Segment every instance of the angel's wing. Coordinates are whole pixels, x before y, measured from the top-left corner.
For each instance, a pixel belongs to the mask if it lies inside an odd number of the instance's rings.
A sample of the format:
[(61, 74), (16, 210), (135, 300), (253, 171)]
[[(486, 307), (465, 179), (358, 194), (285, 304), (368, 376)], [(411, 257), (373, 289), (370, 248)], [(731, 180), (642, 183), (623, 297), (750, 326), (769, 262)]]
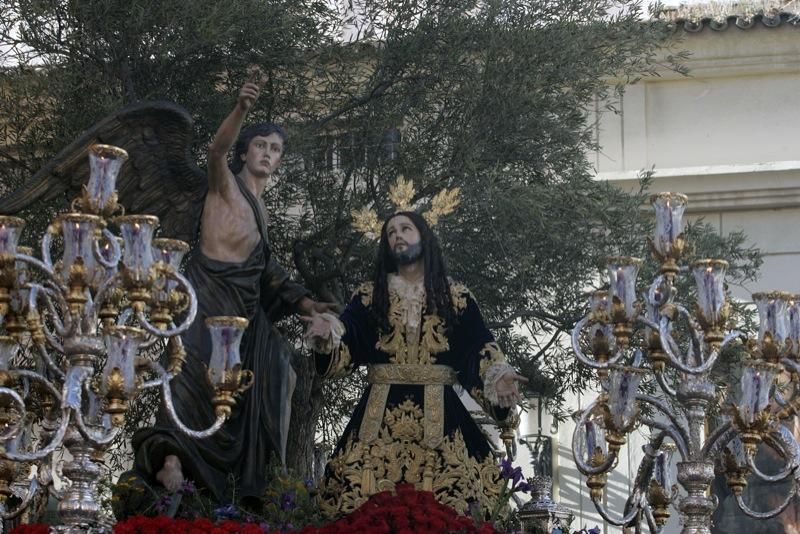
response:
[(88, 147), (95, 143), (111, 144), (126, 149), (130, 158), (123, 166), (117, 181), (119, 201), (128, 213), (157, 215), (161, 222), (161, 235), (194, 243), (198, 232), (200, 214), (207, 189), (207, 176), (195, 163), (189, 151), (193, 136), (193, 120), (185, 109), (171, 102), (156, 101), (131, 104), (109, 115), (84, 132), (18, 189), (0, 200), (0, 214), (14, 214), (38, 201), (51, 200), (63, 194), (69, 201), (79, 195), (83, 184), (88, 182), (89, 172)]

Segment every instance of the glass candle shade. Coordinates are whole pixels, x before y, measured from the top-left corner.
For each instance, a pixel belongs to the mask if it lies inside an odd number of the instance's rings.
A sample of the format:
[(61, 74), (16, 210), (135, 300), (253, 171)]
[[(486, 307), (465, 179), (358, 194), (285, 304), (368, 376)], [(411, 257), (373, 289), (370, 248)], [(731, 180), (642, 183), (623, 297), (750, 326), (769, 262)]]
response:
[[(610, 292), (611, 300), (615, 307), (621, 305), (624, 312), (624, 320), (629, 321), (633, 319), (634, 315), (634, 303), (636, 296), (636, 281), (642, 260), (637, 258), (616, 256), (607, 258), (607, 266), (609, 274), (610, 284)], [(615, 316), (615, 320), (620, 319)]]
[[(25, 287), (29, 277), (28, 266), (26, 262), (18, 260), (15, 264), (16, 284), (15, 288), (11, 292), (11, 297), (10, 304), (13, 311), (18, 314), (24, 313), (27, 309), (28, 301), (30, 290)], [(17, 253), (30, 256), (34, 253), (30, 247), (18, 246)]]
[(0, 217), (0, 254), (15, 254), (21, 233), (25, 223), (23, 219), (16, 217), (4, 215)]
[(743, 422), (748, 425), (753, 424), (760, 413), (768, 407), (771, 388), (779, 370), (778, 366), (764, 362), (756, 361), (749, 361), (744, 366), (740, 384), (742, 396), (739, 407), (739, 413)]
[(578, 452), (581, 458), (588, 464), (592, 465), (592, 457), (598, 447), (604, 458), (607, 453), (606, 447), (605, 432), (603, 428), (597, 421), (590, 418), (577, 428), (578, 436)]
[(89, 148), (90, 176), (87, 188), (88, 210), (94, 213), (101, 213), (107, 205), (116, 188), (116, 179), (123, 164), (128, 158), (127, 152), (120, 148), (109, 145), (95, 144)]
[(676, 449), (673, 444), (669, 443), (663, 445), (655, 458), (654, 465), (654, 480), (665, 490), (669, 491), (674, 483), (675, 478), (673, 473), (672, 458)]
[(131, 278), (140, 281), (146, 280), (154, 260), (152, 248), (153, 235), (158, 224), (158, 218), (150, 215), (127, 215), (115, 218), (116, 225), (118, 224), (123, 242), (123, 248), (122, 261)]
[(97, 216), (80, 213), (67, 213), (60, 217), (61, 230), (64, 243), (64, 249), (62, 261), (62, 275), (64, 279), (68, 279), (71, 270), (78, 258), (82, 260), (86, 274), (86, 280), (91, 282), (97, 265), (94, 254), (94, 247), (96, 232), (102, 220)]
[(223, 385), (227, 379), (227, 371), (241, 369), (240, 344), (244, 331), (249, 323), (247, 319), (240, 317), (224, 316), (208, 317), (205, 322), (210, 331), (212, 347), (212, 352), (209, 363), (209, 377), (213, 386)]
[(107, 359), (103, 371), (101, 390), (103, 394), (107, 394), (110, 388), (109, 378), (114, 369), (118, 369), (122, 378), (121, 391), (128, 399), (135, 393), (136, 388), (135, 363), (135, 358), (139, 348), (145, 337), (143, 329), (126, 326), (112, 326), (105, 338), (105, 342), (107, 353)]
[[(159, 238), (153, 240), (152, 244), (154, 259), (157, 262), (162, 262), (172, 267), (175, 271), (179, 271), (182, 260), (191, 247), (185, 242), (177, 239)], [(165, 290), (167, 293), (173, 290), (177, 284), (176, 280), (170, 279), (165, 280)]]
[(722, 319), (721, 313), (725, 303), (724, 284), (725, 275), (729, 264), (725, 260), (706, 259), (697, 261), (691, 265), (697, 288), (697, 304), (706, 322), (715, 325), (720, 325)]
[(675, 241), (682, 232), (682, 219), (688, 200), (687, 196), (677, 193), (663, 192), (652, 195), (650, 200), (655, 212), (655, 234), (653, 244), (655, 249), (661, 257), (670, 257)]
[(766, 293), (755, 293), (751, 296), (758, 310), (759, 318), (759, 328), (758, 345), (763, 350), (765, 339), (771, 339), (780, 348), (790, 335), (789, 306), (790, 295), (787, 293), (774, 291)]
[(614, 430), (621, 433), (627, 431), (632, 425), (637, 414), (636, 403), (636, 397), (638, 390), (638, 386), (644, 373), (643, 369), (637, 367), (617, 366), (612, 366), (609, 377), (608, 400), (608, 405)]

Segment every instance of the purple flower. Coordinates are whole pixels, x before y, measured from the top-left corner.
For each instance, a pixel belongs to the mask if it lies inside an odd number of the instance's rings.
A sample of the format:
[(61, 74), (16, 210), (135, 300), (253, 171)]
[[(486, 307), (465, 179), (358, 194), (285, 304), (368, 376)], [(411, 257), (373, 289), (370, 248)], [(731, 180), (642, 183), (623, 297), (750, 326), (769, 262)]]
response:
[(184, 481), (179, 490), (182, 493), (186, 495), (194, 495), (197, 491), (196, 484), (192, 481), (188, 479)]
[(170, 507), (172, 503), (172, 499), (170, 495), (163, 495), (155, 502), (155, 508), (158, 513), (162, 515), (167, 512)]
[(515, 486), (514, 485), (513, 491), (515, 492), (519, 492), (528, 493), (531, 491), (531, 487), (529, 483), (526, 481), (522, 481), (521, 483)]
[(212, 513), (217, 520), (234, 519), (238, 518), (240, 514), (239, 510), (233, 504), (229, 504), (215, 509)]
[(502, 479), (507, 480), (511, 479), (513, 475), (513, 471), (514, 471), (511, 460), (505, 457), (501, 462), (501, 475)]
[(600, 529), (597, 525), (591, 529), (588, 530), (588, 534), (600, 534), (601, 530)]
[(294, 510), (296, 508), (295, 495), (295, 491), (289, 491), (281, 493), (280, 504), (281, 510), (288, 511)]

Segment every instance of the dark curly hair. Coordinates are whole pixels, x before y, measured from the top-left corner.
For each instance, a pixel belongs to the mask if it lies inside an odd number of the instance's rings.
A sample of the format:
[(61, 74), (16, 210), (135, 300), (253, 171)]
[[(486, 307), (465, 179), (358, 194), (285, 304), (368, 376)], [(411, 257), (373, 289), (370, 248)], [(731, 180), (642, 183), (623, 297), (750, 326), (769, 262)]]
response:
[(449, 282), (440, 246), (435, 235), (424, 218), (415, 212), (403, 211), (394, 214), (384, 222), (381, 231), (378, 255), (376, 261), (372, 305), (373, 318), (380, 330), (385, 333), (390, 331), (388, 316), (389, 307), (388, 274), (399, 272), (388, 242), (387, 225), (392, 219), (400, 215), (408, 217), (420, 232), (424, 267), (424, 284), (426, 295), (426, 313), (434, 313), (440, 316), (449, 330), (455, 323), (456, 317), (453, 308)]
[(234, 174), (238, 174), (244, 166), (244, 162), (240, 156), (247, 153), (250, 144), (253, 139), (258, 136), (266, 137), (276, 132), (283, 142), (283, 150), (285, 151), (287, 146), (288, 140), (285, 130), (280, 126), (274, 123), (268, 122), (251, 125), (240, 133), (235, 145), (233, 158), (230, 165), (230, 169)]

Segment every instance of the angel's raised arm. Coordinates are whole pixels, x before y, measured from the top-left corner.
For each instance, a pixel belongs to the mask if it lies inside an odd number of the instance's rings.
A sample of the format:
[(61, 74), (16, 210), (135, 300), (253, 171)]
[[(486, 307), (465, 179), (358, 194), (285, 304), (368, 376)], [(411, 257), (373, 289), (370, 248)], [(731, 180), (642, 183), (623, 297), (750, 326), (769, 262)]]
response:
[(248, 82), (244, 84), (239, 94), (236, 106), (220, 125), (208, 150), (208, 173), (209, 191), (225, 196), (236, 187), (233, 181), (233, 175), (228, 166), (227, 155), (236, 141), (238, 137), (247, 114), (259, 96), (259, 89), (256, 84)]

